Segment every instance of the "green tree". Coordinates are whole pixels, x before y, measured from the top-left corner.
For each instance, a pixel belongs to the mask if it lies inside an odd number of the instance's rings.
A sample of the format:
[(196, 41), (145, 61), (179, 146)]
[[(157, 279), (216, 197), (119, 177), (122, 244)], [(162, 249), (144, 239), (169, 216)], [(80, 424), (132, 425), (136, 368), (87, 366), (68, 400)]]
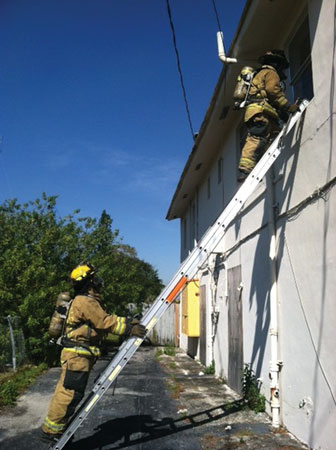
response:
[(122, 315), (127, 313), (129, 303), (135, 304), (137, 313), (141, 311), (143, 303), (147, 303), (158, 295), (162, 288), (162, 283), (157, 273), (150, 264), (140, 260), (137, 256), (136, 250), (132, 247), (124, 243), (119, 236), (119, 230), (112, 230), (112, 219), (104, 209), (99, 220), (91, 222), (90, 232), (84, 236), (84, 242), (83, 246), (84, 252), (83, 257), (99, 269), (100, 276), (104, 279), (105, 287), (102, 297), (103, 302), (106, 306), (107, 310)]
[(70, 289), (69, 276), (72, 269), (83, 260), (89, 261), (97, 267), (106, 285), (103, 296), (103, 300), (108, 311), (120, 314), (126, 314), (129, 303), (133, 303), (139, 312), (143, 303), (148, 303), (159, 294), (162, 284), (156, 272), (151, 265), (139, 259), (135, 249), (125, 244), (119, 236), (119, 230), (113, 230), (111, 218), (104, 209), (99, 220), (88, 217), (78, 218), (79, 209), (64, 218), (58, 217), (56, 207), (57, 196), (43, 197), (21, 205), (15, 200), (6, 201), (0, 208), (0, 305), (3, 315), (19, 316), (23, 325), (28, 354), (34, 362), (46, 360), (50, 354), (48, 330), (49, 323), (58, 293)]
[(42, 201), (38, 199), (20, 206), (16, 200), (6, 202), (0, 208), (0, 304), (4, 315), (9, 314), (19, 316), (24, 327), (28, 352), (33, 360), (41, 360), (46, 353), (48, 338), (47, 331), (50, 318), (58, 292), (67, 289), (66, 276), (76, 260), (79, 252), (79, 245), (80, 230), (72, 216), (62, 219), (57, 218), (55, 209), (56, 197), (48, 197), (43, 193)]

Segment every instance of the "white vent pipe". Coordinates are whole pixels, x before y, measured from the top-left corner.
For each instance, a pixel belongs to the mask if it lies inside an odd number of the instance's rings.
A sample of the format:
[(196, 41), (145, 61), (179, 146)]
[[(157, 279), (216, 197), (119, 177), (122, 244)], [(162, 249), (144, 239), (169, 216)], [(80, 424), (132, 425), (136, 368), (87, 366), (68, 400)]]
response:
[(270, 393), (272, 420), (272, 426), (275, 428), (279, 428), (281, 423), (280, 411), (281, 405), (280, 400), (280, 375), (279, 373), (282, 366), (282, 361), (279, 360), (278, 323), (278, 309), (277, 276), (277, 252), (276, 243), (277, 239), (276, 232), (276, 223), (274, 207), (275, 207), (275, 202), (274, 187), (272, 181), (274, 178), (274, 169), (271, 167), (267, 185), (267, 192), (269, 201), (269, 205), (268, 209), (269, 213), (269, 224), (270, 244), (269, 257), (271, 281), (270, 294), (269, 298), (270, 304), (270, 341), (271, 353), (270, 370), (269, 374), (270, 378)]
[(223, 39), (223, 33), (219, 31), (218, 33), (217, 31), (217, 37), (218, 55), (219, 59), (224, 63), (237, 63), (237, 59), (236, 58), (232, 58), (226, 57), (224, 48)]

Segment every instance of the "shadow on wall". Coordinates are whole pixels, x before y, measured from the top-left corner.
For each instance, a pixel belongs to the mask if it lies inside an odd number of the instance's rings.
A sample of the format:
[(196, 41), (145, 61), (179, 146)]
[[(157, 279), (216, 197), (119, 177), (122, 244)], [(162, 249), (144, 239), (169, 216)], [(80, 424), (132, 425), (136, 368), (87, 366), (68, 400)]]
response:
[[(250, 309), (252, 306), (253, 298), (255, 298), (257, 303), (257, 313), (252, 353), (251, 363), (258, 378), (260, 375), (265, 353), (266, 343), (269, 331), (270, 317), (270, 309), (269, 300), (271, 283), (269, 255), (270, 239), (269, 233), (261, 231), (256, 248), (251, 279), (250, 302)], [(299, 126), (294, 129), (286, 136), (285, 141), (286, 150), (284, 156), (284, 171), (289, 164), (288, 161), (291, 160), (291, 163), (286, 184), (283, 188), (283, 197), (287, 198), (288, 206), (292, 195), (293, 183), (297, 167), (298, 151), (300, 146), (304, 116), (303, 114), (300, 121)], [(268, 223), (269, 217), (268, 204), (265, 203), (264, 213), (262, 223)]]
[(251, 310), (254, 297), (256, 300), (256, 320), (254, 337), (251, 360), (251, 366), (253, 367), (257, 377), (260, 376), (265, 353), (266, 343), (269, 329), (270, 317), (269, 298), (270, 286), (268, 273), (269, 273), (268, 257), (269, 247), (269, 238), (267, 230), (261, 232), (256, 248), (254, 258), (253, 269), (251, 277), (251, 286), (249, 304)]

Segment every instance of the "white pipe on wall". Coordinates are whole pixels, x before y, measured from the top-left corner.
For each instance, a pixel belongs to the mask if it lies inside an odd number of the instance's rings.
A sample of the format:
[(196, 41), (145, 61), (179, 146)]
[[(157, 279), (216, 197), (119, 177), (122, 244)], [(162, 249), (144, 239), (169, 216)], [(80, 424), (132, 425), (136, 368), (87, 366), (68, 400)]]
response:
[(269, 203), (268, 209), (269, 211), (269, 221), (270, 247), (269, 251), (270, 273), (271, 280), (270, 295), (270, 338), (271, 350), (270, 373), (270, 392), (271, 402), (272, 424), (273, 428), (279, 428), (280, 424), (280, 394), (279, 373), (281, 365), (278, 354), (278, 306), (277, 283), (277, 274), (276, 261), (277, 257), (276, 244), (276, 229), (274, 211), (274, 188), (271, 180), (273, 177), (273, 168), (270, 169), (267, 188)]
[(237, 63), (237, 59), (236, 58), (232, 58), (226, 57), (224, 48), (223, 39), (223, 33), (219, 31), (218, 33), (217, 31), (217, 37), (218, 55), (219, 59), (224, 63)]

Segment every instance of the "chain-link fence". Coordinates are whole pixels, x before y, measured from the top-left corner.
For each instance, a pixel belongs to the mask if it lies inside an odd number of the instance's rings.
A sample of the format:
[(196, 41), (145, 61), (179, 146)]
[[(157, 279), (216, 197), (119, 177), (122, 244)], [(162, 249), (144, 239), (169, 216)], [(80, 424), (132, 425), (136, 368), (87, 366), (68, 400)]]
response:
[(15, 370), (25, 361), (26, 357), (25, 344), (23, 332), (20, 324), (20, 320), (18, 317), (9, 316), (5, 317), (2, 317), (0, 323), (0, 371), (4, 371), (10, 368)]

